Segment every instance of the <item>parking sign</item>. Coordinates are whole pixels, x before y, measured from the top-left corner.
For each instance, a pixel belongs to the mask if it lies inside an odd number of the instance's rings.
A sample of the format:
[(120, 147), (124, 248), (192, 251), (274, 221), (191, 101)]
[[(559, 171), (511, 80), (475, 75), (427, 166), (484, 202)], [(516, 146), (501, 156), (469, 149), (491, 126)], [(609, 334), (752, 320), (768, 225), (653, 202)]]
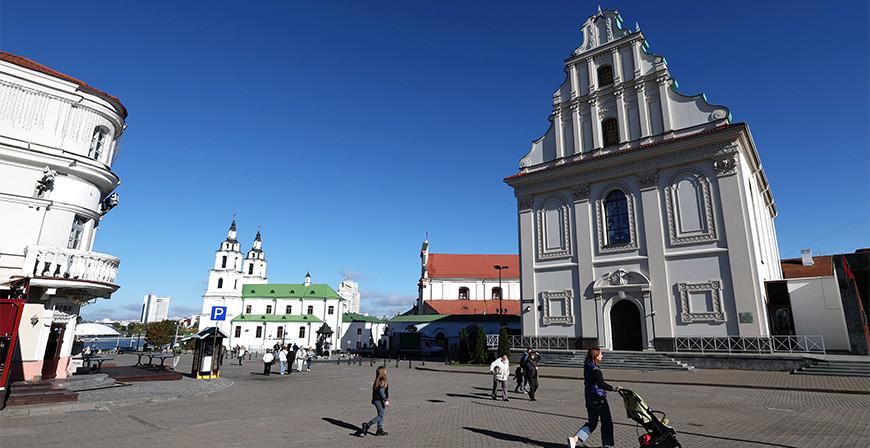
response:
[(226, 312), (227, 306), (213, 306), (211, 312), (211, 320), (216, 321), (224, 321), (226, 317)]

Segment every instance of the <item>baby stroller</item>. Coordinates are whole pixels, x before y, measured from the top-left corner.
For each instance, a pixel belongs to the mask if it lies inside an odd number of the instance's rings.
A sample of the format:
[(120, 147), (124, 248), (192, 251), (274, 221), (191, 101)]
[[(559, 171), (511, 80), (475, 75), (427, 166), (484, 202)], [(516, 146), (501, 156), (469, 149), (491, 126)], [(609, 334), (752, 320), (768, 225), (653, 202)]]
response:
[(666, 448), (677, 448), (682, 447), (676, 438), (676, 430), (668, 425), (668, 420), (665, 413), (660, 411), (655, 411), (649, 408), (642, 398), (632, 391), (627, 389), (621, 389), (617, 392), (622, 396), (628, 418), (637, 422), (646, 432), (638, 437), (640, 447)]

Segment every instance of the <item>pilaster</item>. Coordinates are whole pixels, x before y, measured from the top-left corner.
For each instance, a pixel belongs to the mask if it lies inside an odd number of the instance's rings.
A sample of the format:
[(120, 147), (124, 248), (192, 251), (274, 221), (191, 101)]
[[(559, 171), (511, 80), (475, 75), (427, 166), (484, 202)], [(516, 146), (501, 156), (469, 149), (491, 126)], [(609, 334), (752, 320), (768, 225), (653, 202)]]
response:
[(627, 115), (625, 112), (624, 92), (621, 87), (614, 92), (616, 100), (617, 116), (619, 139), (619, 144), (630, 140), (628, 129)]
[(674, 336), (674, 327), (675, 306), (667, 271), (664, 253), (665, 245), (664, 238), (666, 231), (663, 227), (663, 218), (662, 214), (658, 172), (640, 174), (638, 182), (641, 193), (641, 200), (645, 233), (645, 245), (649, 274), (649, 278), (655, 280), (650, 285), (649, 314), (655, 312), (651, 319), (652, 329), (646, 329), (650, 333), (647, 338), (665, 338)]
[(645, 85), (642, 81), (634, 85), (637, 95), (638, 113), (639, 123), (640, 121), (641, 139), (650, 136), (650, 126), (649, 113), (645, 90)]
[(667, 75), (664, 74), (656, 79), (658, 86), (662, 116), (663, 132), (669, 132), (673, 130), (671, 119), (669, 103), (669, 91), (671, 82)]
[(611, 51), (612, 58), (613, 64), (613, 77), (614, 85), (619, 85), (622, 81), (622, 66), (621, 55), (618, 47), (614, 47)]
[(554, 123), (557, 135), (555, 140), (556, 146), (556, 159), (561, 158), (565, 156), (564, 133), (564, 128), (562, 118), (562, 110), (561, 106), (557, 106), (558, 108), (555, 113), (554, 118)]
[(586, 58), (588, 73), (588, 94), (592, 94), (596, 90), (597, 80), (597, 65), (592, 57)]
[(573, 190), (572, 194), (575, 220), (574, 220), (576, 240), (575, 246), (578, 265), (577, 269), (579, 290), (575, 297), (578, 302), (579, 318), (575, 318), (575, 325), (580, 325), (579, 333), (582, 338), (598, 338), (597, 328), (596, 303), (593, 296), (586, 296), (585, 292), (594, 281), (593, 264), (593, 246), (591, 238), (593, 232), (591, 228), (591, 208), (589, 199), (590, 185), (582, 185)]
[(534, 277), (534, 260), (535, 256), (534, 239), (535, 227), (534, 229), (533, 197), (520, 197), (518, 201), (519, 254), (521, 262), (520, 275), (522, 332), (523, 335), (538, 335), (538, 325), (539, 319), (536, 304)]
[(592, 150), (603, 148), (603, 142), (601, 132), (601, 127), (598, 109), (598, 102), (597, 98), (588, 99), (588, 103), (590, 106), (590, 114), (592, 133)]
[(579, 103), (573, 103), (570, 108), (572, 113), (573, 127), (574, 149), (575, 156), (580, 154), (581, 158), (584, 151), (583, 144), (583, 133), (582, 122)]

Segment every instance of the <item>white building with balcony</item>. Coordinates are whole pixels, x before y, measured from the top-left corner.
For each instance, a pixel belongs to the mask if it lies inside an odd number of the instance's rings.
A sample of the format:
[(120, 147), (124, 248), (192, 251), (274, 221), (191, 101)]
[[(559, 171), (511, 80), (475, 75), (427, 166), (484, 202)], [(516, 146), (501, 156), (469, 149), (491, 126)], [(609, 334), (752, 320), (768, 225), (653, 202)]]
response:
[(0, 51), (0, 217), (0, 297), (22, 297), (24, 301), (22, 318), (18, 330), (18, 344), (11, 367), (12, 380), (64, 377), (70, 372), (70, 354), (80, 307), (94, 298), (108, 298), (119, 288), (115, 283), (119, 258), (92, 251), (97, 229), (106, 213), (119, 203), (116, 189), (120, 181), (112, 169), (128, 112), (118, 99), (83, 82), (23, 57)]
[(651, 53), (644, 33), (624, 28), (618, 11), (600, 10), (581, 25), (583, 41), (563, 62), (565, 80), (553, 94), (549, 128), (520, 160), (518, 173), (504, 179), (515, 191), (518, 209), (523, 334), (527, 336), (561, 336), (571, 338), (577, 348), (594, 345), (621, 350), (673, 350), (677, 338), (720, 336), (763, 337), (769, 335), (764, 282), (782, 279), (774, 222), (778, 209), (748, 125), (732, 122), (728, 108), (708, 103), (703, 93), (689, 97), (679, 92), (664, 57)]

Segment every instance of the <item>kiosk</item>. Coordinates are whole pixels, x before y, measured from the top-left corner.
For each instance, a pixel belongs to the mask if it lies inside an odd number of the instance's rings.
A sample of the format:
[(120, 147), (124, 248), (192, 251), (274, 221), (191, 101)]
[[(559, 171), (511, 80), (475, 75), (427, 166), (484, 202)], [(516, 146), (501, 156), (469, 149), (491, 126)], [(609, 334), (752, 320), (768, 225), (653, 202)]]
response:
[(220, 377), (220, 366), (223, 360), (224, 351), (222, 341), (228, 336), (221, 331), (216, 327), (209, 327), (186, 339), (193, 339), (195, 342), (191, 374), (198, 379), (211, 379)]

